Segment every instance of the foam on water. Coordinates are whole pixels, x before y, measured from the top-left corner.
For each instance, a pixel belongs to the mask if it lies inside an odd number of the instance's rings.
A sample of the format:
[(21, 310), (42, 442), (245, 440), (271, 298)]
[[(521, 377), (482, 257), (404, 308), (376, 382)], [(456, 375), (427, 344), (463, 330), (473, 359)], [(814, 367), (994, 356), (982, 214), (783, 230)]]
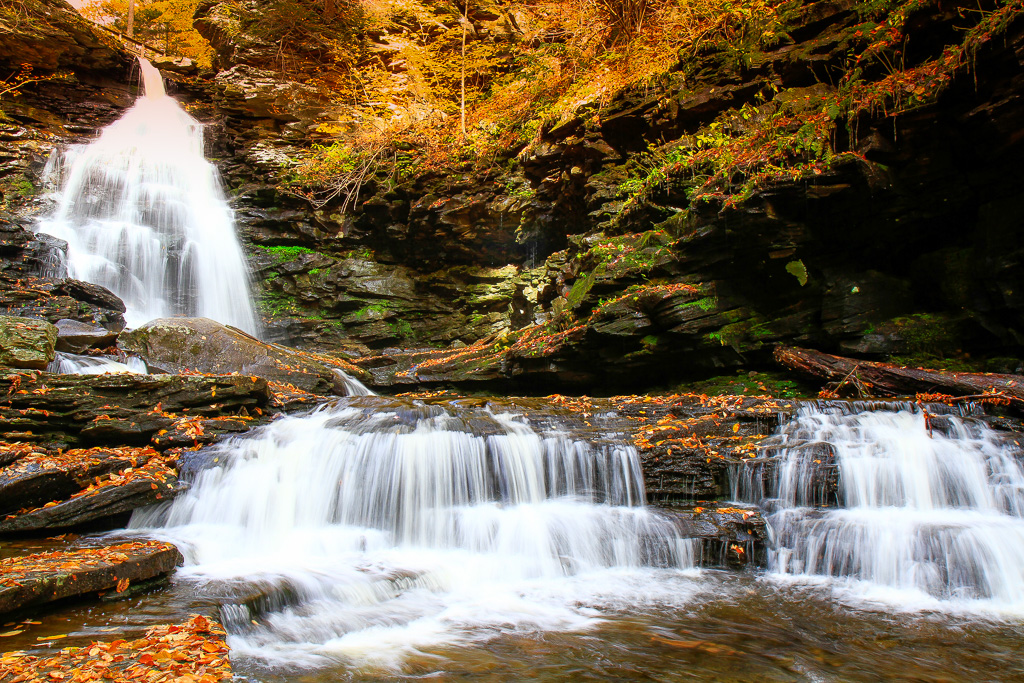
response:
[(251, 302), (248, 272), (234, 229), (233, 216), (223, 194), (216, 169), (204, 158), (202, 126), (165, 93), (159, 71), (141, 59), (146, 92), (126, 114), (103, 130), (98, 140), (54, 156), (49, 164), (49, 184), (58, 189), (55, 214), (37, 224), (37, 230), (68, 242), (65, 266), (68, 276), (107, 287), (127, 304), (127, 325), (134, 327), (156, 318), (177, 315), (208, 317), (255, 334), (257, 325)]
[(218, 598), (234, 652), (281, 664), (311, 665), (338, 660), (354, 665), (397, 666), (409, 654), (436, 645), (486, 639), (504, 632), (584, 629), (600, 621), (599, 605), (618, 593), (644, 599), (663, 594), (664, 576), (694, 566), (696, 542), (681, 538), (675, 524), (646, 508), (637, 452), (625, 442), (582, 442), (561, 431), (536, 432), (524, 418), (472, 409), (455, 413), (440, 407), (363, 398), (345, 401), (307, 416), (283, 418), (249, 438), (236, 439), (203, 454), (210, 467), (196, 468), (192, 488), (169, 505), (135, 515), (131, 526), (177, 543), (188, 560), (178, 579), (194, 582), (201, 593)]

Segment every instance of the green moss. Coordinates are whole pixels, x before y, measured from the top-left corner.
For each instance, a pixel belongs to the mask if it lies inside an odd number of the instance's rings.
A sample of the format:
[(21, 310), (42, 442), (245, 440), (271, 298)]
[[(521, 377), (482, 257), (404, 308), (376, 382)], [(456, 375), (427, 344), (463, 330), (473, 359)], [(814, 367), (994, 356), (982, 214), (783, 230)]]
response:
[(985, 372), (986, 368), (983, 361), (962, 357), (946, 357), (928, 353), (910, 353), (912, 354), (896, 355), (890, 356), (888, 360), (892, 364), (900, 366), (957, 372), (968, 372), (972, 373)]
[(789, 398), (812, 397), (816, 395), (816, 388), (803, 384), (788, 374), (774, 372), (738, 371), (736, 375), (725, 375), (697, 381), (684, 383), (674, 386), (670, 389), (671, 393), (693, 393), (711, 395), (768, 395), (779, 398)]
[(566, 297), (568, 308), (573, 309), (579, 307), (596, 282), (599, 277), (605, 273), (605, 266), (602, 264), (597, 266), (594, 270), (587, 273), (577, 279), (569, 293)]
[(955, 323), (942, 316), (924, 313), (894, 318), (881, 327), (892, 330), (892, 334), (900, 338), (909, 354), (930, 354), (940, 356), (954, 352), (959, 344), (959, 332)]
[(371, 304), (373, 305), (368, 305), (356, 311), (353, 315), (356, 318), (361, 320), (372, 317), (377, 318), (383, 317), (389, 312), (385, 305), (381, 304)]
[(256, 249), (261, 250), (270, 255), (275, 259), (277, 263), (283, 263), (295, 260), (306, 254), (313, 254), (318, 253), (314, 250), (306, 247), (298, 246), (274, 246), (270, 247), (261, 245), (254, 245)]
[(414, 331), (411, 325), (408, 321), (401, 319), (393, 321), (389, 321), (388, 324), (394, 333), (400, 338), (404, 340), (412, 340), (415, 336)]
[(788, 262), (785, 267), (786, 272), (796, 277), (801, 287), (805, 286), (808, 281), (808, 272), (805, 265), (802, 260), (797, 260)]
[(703, 297), (703, 298), (683, 304), (684, 307), (696, 307), (706, 312), (710, 312), (716, 309), (718, 304), (717, 297)]

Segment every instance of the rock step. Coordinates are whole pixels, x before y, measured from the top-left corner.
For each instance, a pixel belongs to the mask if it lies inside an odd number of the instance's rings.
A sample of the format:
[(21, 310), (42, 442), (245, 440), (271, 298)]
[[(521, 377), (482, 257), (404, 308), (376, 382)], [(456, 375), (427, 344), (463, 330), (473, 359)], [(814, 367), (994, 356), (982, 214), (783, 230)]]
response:
[[(233, 421), (249, 421), (252, 415), (261, 415), (270, 406), (271, 394), (265, 380), (248, 376), (195, 376), (113, 374), (93, 376), (38, 373), (13, 373), (0, 377), (0, 439), (15, 442), (51, 443), (56, 447), (84, 445), (143, 445), (149, 443), (161, 449), (182, 445), (182, 439), (159, 438), (182, 430), (185, 442), (192, 443), (208, 432), (202, 424), (192, 424), (196, 418), (229, 418)], [(226, 431), (237, 431), (242, 426), (234, 426)]]
[(95, 478), (94, 482), (71, 496), (66, 500), (55, 500), (37, 508), (20, 511), (0, 520), (0, 534), (75, 527), (129, 512), (133, 510), (173, 498), (179, 491), (178, 480), (175, 472), (162, 457), (155, 456), (139, 468), (130, 467)]
[(131, 583), (150, 579), (171, 572), (182, 560), (182, 556), (172, 544), (154, 541), (142, 541), (64, 551), (47, 552), (0, 560), (0, 613), (113, 589), (117, 592), (124, 592)]

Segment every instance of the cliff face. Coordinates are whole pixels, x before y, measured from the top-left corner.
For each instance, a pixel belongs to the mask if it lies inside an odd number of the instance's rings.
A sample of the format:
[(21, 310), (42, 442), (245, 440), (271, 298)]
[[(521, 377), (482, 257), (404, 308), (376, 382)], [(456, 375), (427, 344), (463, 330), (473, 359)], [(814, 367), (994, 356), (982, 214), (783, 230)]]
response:
[[(316, 349), (356, 348), (381, 384), (446, 381), (518, 383), (521, 390), (544, 390), (554, 383), (590, 388), (611, 383), (625, 389), (767, 365), (773, 342), (794, 342), (843, 353), (949, 364), (971, 354), (978, 369), (1012, 370), (1021, 345), (1021, 151), (1024, 33), (1020, 2), (990, 2), (978, 10), (947, 2), (863, 3), (827, 0), (782, 3), (776, 41), (737, 55), (719, 44), (690, 52), (650, 81), (544, 121), (530, 141), (490, 163), (472, 159), (442, 167), (418, 167), (416, 146), (383, 147), (354, 192), (311, 203), (289, 179), (298, 158), (337, 135), (354, 137), (383, 120), (378, 101), (338, 101), (316, 76), (326, 71), (316, 49), (288, 47), (246, 32), (242, 18), (260, 9), (226, 2), (201, 5), (196, 24), (217, 48), (219, 72), (206, 78), (167, 74), (210, 126), (211, 149), (226, 176), (261, 288), (261, 308), (274, 339)], [(417, 11), (383, 29), (370, 22), (353, 28), (352, 59), (374, 59), (373, 98), (393, 90), (394, 116), (424, 119), (443, 113), (446, 105), (419, 92), (423, 72), (410, 68), (408, 45), (431, 46), (462, 29), (457, 15), (441, 3), (419, 3)], [(76, 83), (38, 83), (20, 101), (59, 116), (65, 140), (111, 117), (118, 106), (88, 82), (118, 70), (75, 64)], [(525, 20), (484, 4), (470, 18), (469, 36), (495, 55), (508, 54), (531, 31)], [(19, 141), (12, 172), (32, 174), (46, 146), (27, 155)], [(54, 127), (23, 115), (9, 134), (30, 136)], [(433, 348), (412, 354), (367, 354), (388, 347)]]

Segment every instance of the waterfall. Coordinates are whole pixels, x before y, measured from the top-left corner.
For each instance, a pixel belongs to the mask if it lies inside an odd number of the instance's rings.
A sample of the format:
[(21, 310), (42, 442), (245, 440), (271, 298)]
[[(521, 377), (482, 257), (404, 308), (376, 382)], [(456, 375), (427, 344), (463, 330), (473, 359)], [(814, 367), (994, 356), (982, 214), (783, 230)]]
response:
[(107, 287), (125, 302), (127, 324), (133, 328), (155, 318), (177, 315), (208, 317), (255, 334), (256, 321), (251, 302), (247, 267), (234, 230), (233, 217), (221, 189), (216, 169), (204, 158), (202, 126), (165, 92), (159, 72), (144, 59), (140, 59), (146, 93), (119, 119), (105, 128), (94, 142), (70, 148), (49, 162), (48, 184), (57, 188), (55, 212), (37, 225), (37, 230), (68, 242), (66, 271), (72, 277)]
[(67, 353), (57, 352), (54, 360), (47, 366), (47, 372), (61, 374), (95, 374), (118, 373), (147, 374), (148, 370), (145, 361), (135, 356), (130, 356), (122, 362), (104, 357), (94, 357)]
[(553, 428), (540, 432), (519, 416), (358, 396), (301, 417), (285, 417), (253, 434), (212, 447), (181, 467), (192, 488), (172, 503), (135, 514), (131, 527), (178, 544), (187, 560), (177, 579), (194, 582), (200, 594), (218, 599), (234, 652), (276, 663), (316, 664), (330, 662), (395, 664), (408, 654), (435, 644), (487, 639), (504, 632), (583, 629), (598, 622), (600, 597), (644, 585), (644, 576), (694, 566), (695, 541), (682, 538), (673, 522), (645, 508), (638, 455), (631, 445), (610, 439), (590, 443)]
[[(861, 410), (848, 404), (813, 404), (804, 406), (775, 439), (772, 476), (764, 504), (772, 511), (769, 520), (775, 543), (769, 559), (777, 576), (828, 577), (850, 595), (904, 606), (1020, 613), (1024, 608), (1024, 475), (1019, 444), (974, 418), (951, 415), (930, 415), (908, 404), (897, 410)], [(748, 473), (745, 489), (756, 491), (751, 479)]]

